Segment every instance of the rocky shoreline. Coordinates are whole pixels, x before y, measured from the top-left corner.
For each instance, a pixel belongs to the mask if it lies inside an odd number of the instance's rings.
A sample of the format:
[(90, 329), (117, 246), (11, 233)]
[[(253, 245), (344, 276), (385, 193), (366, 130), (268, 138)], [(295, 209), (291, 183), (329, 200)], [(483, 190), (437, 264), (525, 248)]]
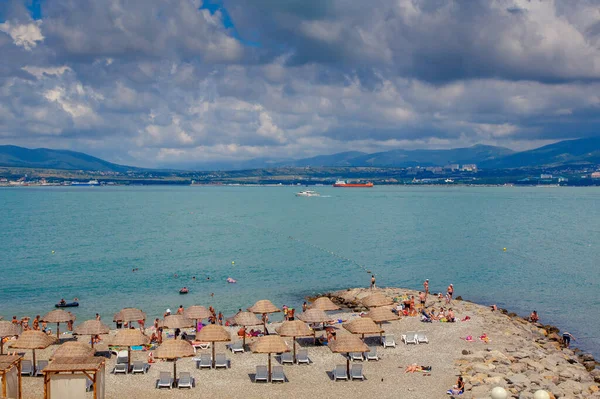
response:
[[(505, 388), (513, 398), (533, 398), (534, 391), (543, 390), (548, 392), (551, 398), (600, 398), (600, 370), (597, 362), (591, 354), (583, 353), (577, 349), (564, 348), (558, 327), (530, 322), (503, 308), (493, 312), (490, 307), (476, 304), (457, 297), (450, 305), (461, 319), (465, 315), (480, 319), (491, 340), (484, 348), (463, 349), (453, 363), (458, 374), (462, 375), (465, 381), (465, 398), (488, 398), (492, 389), (497, 386)], [(349, 309), (354, 312), (366, 311), (360, 300), (374, 292), (370, 289), (354, 288), (325, 294), (341, 307)], [(393, 288), (384, 288), (376, 290), (392, 297), (407, 294), (417, 296), (418, 292), (413, 290)], [(426, 306), (446, 306), (443, 300), (430, 297)]]

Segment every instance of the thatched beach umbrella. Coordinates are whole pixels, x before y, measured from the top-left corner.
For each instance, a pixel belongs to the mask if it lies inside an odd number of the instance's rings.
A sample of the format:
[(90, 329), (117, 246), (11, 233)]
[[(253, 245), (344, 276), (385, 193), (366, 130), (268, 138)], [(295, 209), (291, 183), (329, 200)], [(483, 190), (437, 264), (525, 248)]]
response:
[[(259, 300), (252, 306), (247, 309), (249, 311), (256, 314), (260, 314), (264, 315), (270, 313), (281, 312), (281, 310), (274, 305), (271, 301), (267, 300)], [(266, 322), (263, 317), (263, 326), (266, 334), (267, 333), (266, 326)]]
[(41, 331), (29, 330), (24, 332), (12, 343), (11, 347), (18, 349), (32, 349), (34, 373), (35, 372), (36, 362), (35, 349), (44, 349), (57, 341), (57, 339)]
[[(308, 309), (307, 311), (302, 313), (297, 318), (306, 323), (312, 324), (317, 323), (323, 323), (323, 326), (330, 318), (323, 310), (317, 309)], [(316, 332), (313, 332), (314, 339), (314, 343), (316, 343)]]
[(211, 316), (211, 314), (209, 310), (203, 306), (193, 305), (184, 310), (184, 317), (194, 320), (195, 326), (197, 332), (197, 327), (198, 321), (207, 318)]
[(286, 321), (278, 328), (276, 330), (280, 336), (285, 337), (293, 337), (293, 359), (296, 359), (296, 337), (304, 337), (313, 335), (313, 333), (303, 321), (299, 320), (295, 320), (291, 321)]
[[(257, 318), (256, 315), (251, 312), (245, 312), (243, 311), (236, 314), (233, 318), (234, 323), (245, 327), (248, 326), (253, 326), (263, 324), (262, 321)], [(246, 344), (246, 334), (244, 334), (243, 339), (243, 343), (244, 349)]]
[(116, 335), (110, 339), (109, 338), (109, 343), (114, 346), (120, 346), (128, 348), (128, 370), (129, 370), (131, 359), (131, 347), (134, 346), (146, 345), (150, 342), (150, 338), (145, 335), (141, 333), (139, 329), (122, 329), (117, 331)]
[(162, 359), (173, 360), (174, 379), (177, 381), (177, 370), (176, 366), (178, 358), (195, 356), (194, 348), (188, 341), (182, 340), (169, 340), (162, 343), (154, 353), (154, 357)]
[(328, 346), (330, 350), (334, 353), (346, 353), (347, 363), (347, 372), (350, 376), (350, 364), (349, 366), (350, 358), (349, 353), (354, 352), (368, 352), (369, 348), (361, 339), (354, 335), (348, 334), (338, 334), (335, 340), (329, 342)]
[(72, 358), (81, 358), (93, 356), (96, 351), (88, 345), (82, 342), (73, 341), (69, 341), (59, 346), (59, 347), (54, 353), (51, 359), (63, 358), (67, 357)]
[(229, 332), (223, 327), (215, 324), (211, 324), (204, 327), (200, 330), (197, 335), (196, 340), (204, 342), (211, 342), (212, 350), (212, 362), (213, 368), (215, 363), (215, 342), (227, 342), (231, 340)]
[(381, 328), (371, 319), (367, 317), (362, 317), (354, 320), (348, 323), (344, 323), (343, 326), (344, 328), (353, 334), (358, 334), (362, 335), (363, 341), (365, 334), (378, 334), (382, 332)]
[(309, 309), (319, 309), (325, 311), (331, 311), (338, 310), (341, 308), (333, 302), (330, 298), (326, 297), (318, 297), (313, 303), (308, 306)]
[(365, 298), (361, 301), (363, 305), (369, 308), (384, 306), (391, 305), (393, 304), (393, 300), (381, 293), (377, 292)]
[(162, 327), (165, 328), (175, 329), (188, 328), (193, 326), (194, 324), (193, 320), (187, 318), (183, 315), (170, 315), (166, 316), (162, 322)]
[[(399, 320), (400, 316), (394, 313), (386, 307), (377, 307), (372, 309), (368, 312), (366, 316), (371, 319), (375, 322), (379, 324), (381, 330), (382, 323), (388, 321)], [(381, 343), (383, 343), (382, 332), (380, 332), (380, 337)]]
[(17, 336), (20, 334), (20, 330), (18, 326), (9, 321), (0, 321), (0, 354), (3, 354), (3, 348), (4, 338), (8, 337)]
[(59, 324), (62, 323), (73, 322), (76, 318), (74, 315), (66, 311), (60, 309), (56, 309), (46, 314), (41, 320), (48, 323), (57, 323), (57, 338), (59, 338)]
[(256, 341), (250, 344), (251, 349), (253, 353), (268, 353), (268, 370), (269, 380), (271, 377), (271, 354), (276, 353), (289, 352), (290, 350), (288, 346), (283, 339), (279, 336), (275, 335), (269, 336), (262, 336)]
[(146, 321), (146, 314), (139, 309), (135, 308), (123, 308), (118, 312), (114, 315), (113, 320), (115, 322), (129, 322), (143, 320), (141, 321)]
[(102, 335), (109, 334), (110, 328), (98, 320), (88, 320), (75, 327), (73, 334), (76, 335), (89, 335), (92, 337), (91, 342), (91, 347), (94, 348), (94, 341), (93, 337), (97, 335)]

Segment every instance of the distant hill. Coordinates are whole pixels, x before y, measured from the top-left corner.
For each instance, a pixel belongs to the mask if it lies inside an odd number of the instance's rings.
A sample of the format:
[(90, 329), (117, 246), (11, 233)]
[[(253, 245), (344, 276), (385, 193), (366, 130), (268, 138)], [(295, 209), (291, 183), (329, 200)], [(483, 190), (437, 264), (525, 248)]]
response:
[(66, 150), (58, 150), (42, 148), (34, 149), (29, 149), (21, 147), (8, 145), (2, 145), (0, 148), (0, 166), (8, 167), (38, 168), (72, 170), (125, 172), (129, 170), (139, 170), (139, 168), (115, 164), (83, 153)]
[(529, 167), (538, 166), (557, 166), (571, 164), (600, 164), (600, 137), (589, 138), (563, 141), (538, 148), (513, 154), (497, 159), (489, 160), (480, 164), (480, 167), (489, 169), (496, 168), (500, 169)]
[(354, 151), (345, 152), (328, 155), (322, 155), (309, 158), (294, 160), (288, 160), (276, 163), (276, 165), (280, 167), (314, 167), (337, 166), (341, 167), (346, 166), (354, 166), (354, 160), (368, 154), (367, 153)]

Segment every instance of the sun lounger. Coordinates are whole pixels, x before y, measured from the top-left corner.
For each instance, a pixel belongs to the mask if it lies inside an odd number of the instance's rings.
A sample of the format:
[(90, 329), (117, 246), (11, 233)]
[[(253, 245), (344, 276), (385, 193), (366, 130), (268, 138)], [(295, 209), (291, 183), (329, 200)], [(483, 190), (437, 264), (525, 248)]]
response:
[(31, 360), (22, 360), (21, 363), (21, 374), (24, 375), (34, 376), (34, 371), (33, 364)]
[(386, 334), (383, 338), (383, 346), (384, 348), (389, 347), (396, 347), (395, 338), (396, 337), (392, 334)]
[(335, 382), (339, 379), (348, 380), (346, 365), (336, 365), (335, 369), (333, 371), (333, 376)]
[(218, 368), (228, 368), (228, 362), (225, 354), (223, 353), (217, 353), (215, 356), (215, 369)]
[(211, 345), (209, 342), (196, 342), (198, 341), (194, 342), (193, 341), (192, 345), (194, 348), (195, 349), (209, 349)]
[(179, 388), (192, 388), (194, 384), (194, 378), (192, 377), (191, 376), (189, 372), (181, 372), (179, 378), (177, 386)]
[(89, 378), (86, 378), (86, 392), (90, 392), (92, 391), (93, 383)]
[(117, 355), (116, 364), (127, 364), (128, 362), (128, 355), (126, 351), (124, 354), (121, 352)]
[(256, 373), (254, 378), (254, 382), (263, 381), (268, 382), (268, 370), (267, 366), (263, 366), (257, 365), (256, 368)]
[(229, 345), (228, 346), (232, 353), (240, 352), (243, 353), (245, 352), (243, 346), (243, 342), (241, 341), (237, 341)]
[(429, 342), (427, 337), (424, 331), (420, 331), (416, 333), (417, 338), (417, 342), (420, 344), (421, 343), (427, 343)]
[(362, 361), (364, 360), (363, 355), (361, 352), (353, 352), (349, 354), (352, 361)]
[(147, 372), (149, 368), (149, 364), (142, 361), (134, 361), (133, 364), (132, 370), (132, 374), (139, 373), (147, 373)]
[(160, 372), (159, 377), (159, 378), (156, 383), (156, 387), (159, 389), (165, 387), (171, 389), (173, 385), (173, 378), (171, 378), (170, 372)]
[(210, 354), (206, 354), (202, 353), (199, 361), (196, 362), (197, 368), (201, 369), (204, 368), (212, 368), (212, 358)]
[(282, 366), (274, 366), (273, 368), (271, 382), (275, 382), (277, 381), (281, 382), (285, 382), (285, 375)]
[(48, 360), (38, 360), (35, 372), (35, 376), (42, 376), (43, 374), (42, 372), (47, 365), (48, 367)]
[(280, 359), (282, 364), (288, 363), (293, 364), (294, 362), (293, 355), (289, 352), (285, 352), (281, 354)]
[(310, 360), (308, 356), (308, 350), (304, 349), (302, 349), (298, 351), (297, 355), (296, 360), (298, 364), (303, 363), (310, 364)]
[(415, 332), (408, 332), (405, 334), (401, 336), (403, 342), (408, 345), (410, 343), (414, 344), (418, 344), (417, 335)]
[(364, 366), (361, 364), (353, 364), (351, 367), (350, 372), (350, 376), (351, 380), (358, 379), (364, 380), (365, 378), (363, 374), (362, 367)]
[(377, 354), (377, 349), (375, 346), (371, 346), (370, 349), (371, 350), (367, 353), (366, 354), (366, 359), (369, 360), (374, 360), (378, 361), (379, 359), (378, 355)]
[(128, 372), (128, 367), (127, 363), (117, 363), (113, 369), (112, 373), (114, 374), (121, 373), (127, 374)]

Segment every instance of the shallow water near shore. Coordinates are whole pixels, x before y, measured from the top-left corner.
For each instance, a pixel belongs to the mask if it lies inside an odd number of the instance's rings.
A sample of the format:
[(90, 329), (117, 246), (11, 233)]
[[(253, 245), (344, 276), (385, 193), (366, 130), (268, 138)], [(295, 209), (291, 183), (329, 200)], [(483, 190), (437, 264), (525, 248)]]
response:
[[(0, 221), (0, 314), (6, 318), (47, 313), (60, 298), (79, 298), (81, 306), (72, 310), (81, 322), (99, 312), (106, 322), (123, 306), (141, 307), (151, 317), (161, 316), (165, 309), (195, 304), (212, 305), (227, 316), (264, 298), (299, 309), (305, 296), (321, 292), (369, 284), (368, 270), (376, 274), (378, 285), (420, 288), (424, 278), (429, 278), (432, 292), (444, 291), (450, 282), (455, 285), (455, 294), (480, 303), (495, 304), (523, 315), (537, 309), (543, 323), (554, 324), (578, 337), (576, 345), (600, 356), (600, 302), (600, 278), (597, 261), (600, 257), (600, 189), (589, 188), (376, 187), (372, 189), (316, 188), (325, 198), (300, 198), (293, 196), (301, 187), (115, 187), (64, 188), (41, 188), (0, 189), (1, 216)], [(177, 291), (187, 285), (191, 294), (179, 295)], [(237, 280), (236, 284), (225, 283), (228, 276)]]

